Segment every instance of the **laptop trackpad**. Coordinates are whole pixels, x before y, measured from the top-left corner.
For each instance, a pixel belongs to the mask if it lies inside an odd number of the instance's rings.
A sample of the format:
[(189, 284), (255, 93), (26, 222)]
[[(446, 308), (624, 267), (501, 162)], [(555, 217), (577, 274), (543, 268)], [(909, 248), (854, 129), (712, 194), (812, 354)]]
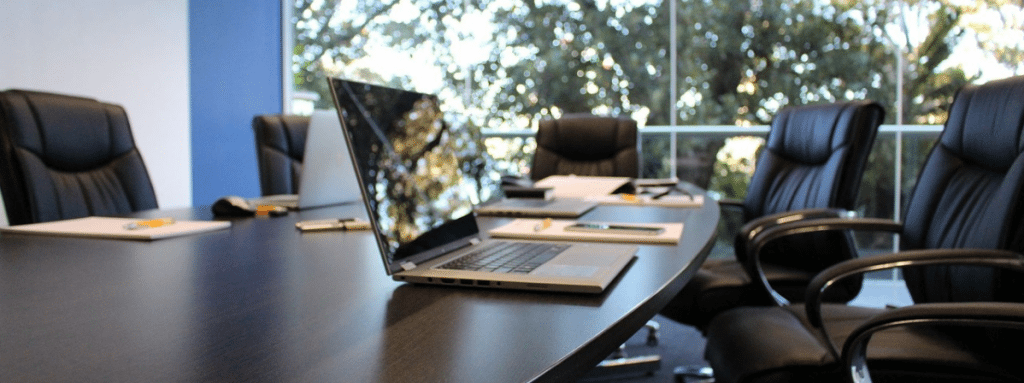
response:
[(557, 257), (550, 262), (537, 269), (530, 275), (568, 277), (588, 277), (592, 276), (604, 267), (611, 265), (618, 257), (614, 255), (586, 253), (571, 251)]
[(529, 275), (543, 276), (566, 277), (589, 277), (595, 274), (600, 269), (594, 266), (574, 265), (548, 264), (537, 269)]

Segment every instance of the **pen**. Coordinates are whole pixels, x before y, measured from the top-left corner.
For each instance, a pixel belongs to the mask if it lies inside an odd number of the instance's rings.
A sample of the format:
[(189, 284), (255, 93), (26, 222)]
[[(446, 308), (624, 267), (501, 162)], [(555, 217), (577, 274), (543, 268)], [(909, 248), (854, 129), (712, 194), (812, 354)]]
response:
[(343, 218), (339, 219), (329, 219), (319, 220), (301, 221), (296, 223), (296, 228), (302, 231), (316, 231), (339, 230), (350, 230), (365, 229), (369, 228), (368, 224), (357, 218)]
[(551, 218), (546, 218), (539, 223), (534, 226), (533, 231), (538, 232), (547, 228), (551, 226), (552, 222)]
[(160, 218), (148, 220), (142, 220), (130, 222), (123, 225), (123, 228), (127, 230), (134, 230), (159, 227), (161, 226), (174, 224), (176, 222), (174, 218), (169, 217), (165, 218)]

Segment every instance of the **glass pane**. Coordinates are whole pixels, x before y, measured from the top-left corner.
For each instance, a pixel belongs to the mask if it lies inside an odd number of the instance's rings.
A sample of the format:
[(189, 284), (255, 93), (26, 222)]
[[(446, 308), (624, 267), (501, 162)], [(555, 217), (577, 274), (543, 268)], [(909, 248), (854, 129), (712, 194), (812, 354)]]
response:
[(530, 128), (537, 119), (575, 112), (631, 116), (642, 124), (664, 124), (668, 116), (667, 33), (669, 20), (660, 1), (611, 1), (585, 2), (556, 0), (527, 2), (435, 1), (416, 2), (401, 0), (389, 2), (369, 1), (299, 1), (295, 2), (294, 90), (319, 94), (318, 108), (330, 107), (323, 77), (333, 76), (438, 94), (447, 112), (460, 114), (463, 125), (503, 130)]
[(671, 171), (671, 161), (676, 157), (671, 154), (671, 146), (672, 134), (668, 133), (663, 133), (645, 134), (641, 132), (641, 146), (640, 150), (641, 160), (641, 168), (640, 173), (641, 177), (652, 178), (667, 178), (672, 176)]
[(532, 156), (536, 148), (536, 143), (532, 136), (528, 137), (503, 137), (487, 137), (484, 142), (489, 155), (495, 162), (495, 167), (502, 175), (523, 176), (527, 176), (532, 162)]
[(728, 0), (714, 2), (682, 1), (678, 9), (679, 98), (677, 102), (681, 124), (736, 125), (740, 126), (767, 125), (778, 110), (785, 106), (868, 98), (892, 105), (895, 79), (887, 68), (895, 59), (895, 52), (884, 33), (886, 9), (878, 4), (868, 4), (860, 2), (824, 3), (801, 1), (773, 0), (759, 1)]
[(940, 134), (937, 130), (936, 132), (918, 133), (903, 133), (902, 159), (903, 177), (901, 192), (904, 197), (902, 200), (901, 210), (906, 208), (907, 199), (911, 194), (925, 162)]
[[(894, 219), (895, 208), (895, 154), (895, 134), (890, 134), (881, 133), (876, 136), (861, 183), (855, 209), (858, 215), (862, 217)], [(867, 255), (893, 251), (893, 235), (889, 233), (857, 232), (855, 234), (860, 251)]]
[(966, 84), (983, 82), (1024, 73), (1024, 11), (1019, 4), (981, 0), (953, 3), (932, 1), (914, 2), (894, 2), (897, 11), (892, 16), (894, 24), (900, 26), (899, 33), (890, 33), (895, 45), (903, 47), (900, 51), (902, 59), (896, 69), (902, 73), (905, 96), (901, 102), (903, 122), (909, 124), (941, 124), (945, 122), (947, 111), (956, 91)]

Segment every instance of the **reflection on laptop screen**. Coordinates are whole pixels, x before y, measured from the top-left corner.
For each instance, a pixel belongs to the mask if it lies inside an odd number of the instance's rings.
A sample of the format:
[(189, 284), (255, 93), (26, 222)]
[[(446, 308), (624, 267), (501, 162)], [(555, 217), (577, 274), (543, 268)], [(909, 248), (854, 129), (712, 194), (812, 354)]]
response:
[[(330, 79), (335, 100), (349, 139), (353, 158), (366, 193), (370, 219), (375, 220), (384, 238), (379, 239), (390, 267), (407, 255), (419, 252), (478, 234), (472, 213), (474, 205), (499, 196), (500, 178), (491, 168), (481, 138), (468, 130), (454, 128), (446, 123), (436, 96), (338, 79)], [(435, 230), (446, 233), (442, 239), (423, 235), (443, 225), (446, 230)], [(447, 230), (453, 226), (462, 230), (456, 230)]]

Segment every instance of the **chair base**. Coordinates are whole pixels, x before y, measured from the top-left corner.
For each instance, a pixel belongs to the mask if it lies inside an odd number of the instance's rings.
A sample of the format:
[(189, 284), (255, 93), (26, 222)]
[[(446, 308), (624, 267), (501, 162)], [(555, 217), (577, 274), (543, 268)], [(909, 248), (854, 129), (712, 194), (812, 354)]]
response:
[(673, 369), (673, 374), (677, 383), (714, 383), (715, 381), (713, 371), (711, 367), (685, 366), (680, 366)]
[[(629, 357), (625, 351), (625, 344), (622, 344), (609, 358), (602, 361), (595, 368), (582, 378), (582, 381), (597, 381), (627, 376), (652, 375), (661, 368), (661, 355), (649, 355)], [(661, 325), (654, 320), (650, 320), (644, 326), (647, 331), (646, 344), (653, 347), (658, 345)]]

